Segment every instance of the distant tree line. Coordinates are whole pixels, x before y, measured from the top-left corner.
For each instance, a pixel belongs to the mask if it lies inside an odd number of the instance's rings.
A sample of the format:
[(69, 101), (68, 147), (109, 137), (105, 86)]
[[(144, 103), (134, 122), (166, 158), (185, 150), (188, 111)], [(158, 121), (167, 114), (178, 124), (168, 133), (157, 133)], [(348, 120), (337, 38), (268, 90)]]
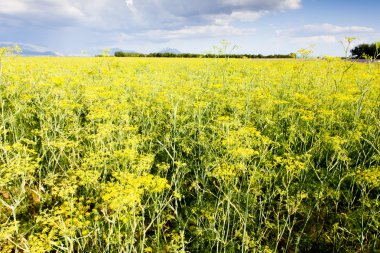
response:
[(350, 50), (353, 59), (380, 59), (380, 42), (375, 42), (377, 43), (367, 44), (361, 44)]
[(145, 57), (145, 55), (140, 53), (134, 52), (130, 52), (116, 51), (114, 54), (115, 57)]
[(212, 53), (204, 54), (182, 53), (178, 54), (166, 52), (164, 53), (157, 52), (159, 53), (152, 53), (146, 54), (130, 52), (116, 51), (114, 54), (115, 57), (165, 57), (188, 58), (247, 58), (254, 59), (259, 58), (257, 59), (264, 58), (295, 58), (295, 54), (293, 53), (283, 55), (283, 54), (264, 55), (260, 54), (254, 55), (256, 54), (210, 54)]

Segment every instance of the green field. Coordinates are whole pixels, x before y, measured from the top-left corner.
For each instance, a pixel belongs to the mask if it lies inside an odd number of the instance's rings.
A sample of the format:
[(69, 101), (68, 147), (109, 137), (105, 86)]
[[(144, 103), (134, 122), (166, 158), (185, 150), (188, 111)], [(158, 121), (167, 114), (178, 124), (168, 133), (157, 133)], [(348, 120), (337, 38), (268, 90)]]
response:
[(191, 59), (125, 58), (58, 58), (15, 57), (3, 59), (0, 85), (0, 252), (380, 252), (380, 63), (355, 63), (334, 58), (309, 60)]

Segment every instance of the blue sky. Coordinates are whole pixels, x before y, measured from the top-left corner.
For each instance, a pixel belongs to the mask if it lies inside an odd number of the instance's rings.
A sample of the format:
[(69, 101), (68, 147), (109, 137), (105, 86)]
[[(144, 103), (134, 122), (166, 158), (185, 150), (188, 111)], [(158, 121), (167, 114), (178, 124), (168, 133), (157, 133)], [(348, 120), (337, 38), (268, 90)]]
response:
[(343, 55), (344, 51), (339, 41), (347, 37), (357, 37), (355, 44), (380, 41), (380, 19), (377, 12), (380, 8), (380, 0), (219, 0), (0, 0), (0, 42), (12, 42), (57, 51), (67, 55), (77, 55), (84, 51), (91, 52), (105, 48), (118, 48), (146, 53), (159, 51), (163, 48), (175, 48), (183, 52), (203, 53), (209, 51), (223, 39), (227, 40), (239, 47), (233, 52), (240, 53), (260, 54), (290, 53), (302, 48), (312, 47), (316, 55)]

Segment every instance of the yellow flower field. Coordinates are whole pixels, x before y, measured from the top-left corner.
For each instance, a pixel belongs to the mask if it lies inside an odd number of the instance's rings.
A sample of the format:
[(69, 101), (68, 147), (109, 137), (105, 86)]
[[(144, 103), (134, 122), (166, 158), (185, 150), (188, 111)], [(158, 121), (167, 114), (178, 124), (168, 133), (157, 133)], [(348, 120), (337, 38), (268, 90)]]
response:
[(60, 58), (15, 57), (3, 59), (0, 88), (0, 252), (378, 252), (380, 244), (380, 63), (357, 63), (333, 58), (288, 60), (131, 58)]

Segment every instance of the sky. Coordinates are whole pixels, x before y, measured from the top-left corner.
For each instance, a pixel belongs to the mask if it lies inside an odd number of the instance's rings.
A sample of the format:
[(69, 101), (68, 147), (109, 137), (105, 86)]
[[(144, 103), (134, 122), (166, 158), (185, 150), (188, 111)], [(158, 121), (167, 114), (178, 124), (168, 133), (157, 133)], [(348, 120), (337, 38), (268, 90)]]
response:
[(107, 48), (117, 48), (145, 53), (157, 52), (165, 48), (175, 48), (182, 52), (197, 53), (213, 52), (214, 48), (219, 45), (221, 40), (226, 40), (237, 47), (230, 47), (232, 53), (263, 54), (286, 54), (304, 48), (313, 50), (315, 56), (331, 55), (336, 56), (344, 56), (344, 48), (340, 42), (347, 37), (355, 37), (353, 45), (380, 41), (380, 19), (378, 15), (380, 0), (178, 0), (0, 0), (0, 42), (26, 44), (37, 48), (56, 51), (66, 55), (77, 55)]

